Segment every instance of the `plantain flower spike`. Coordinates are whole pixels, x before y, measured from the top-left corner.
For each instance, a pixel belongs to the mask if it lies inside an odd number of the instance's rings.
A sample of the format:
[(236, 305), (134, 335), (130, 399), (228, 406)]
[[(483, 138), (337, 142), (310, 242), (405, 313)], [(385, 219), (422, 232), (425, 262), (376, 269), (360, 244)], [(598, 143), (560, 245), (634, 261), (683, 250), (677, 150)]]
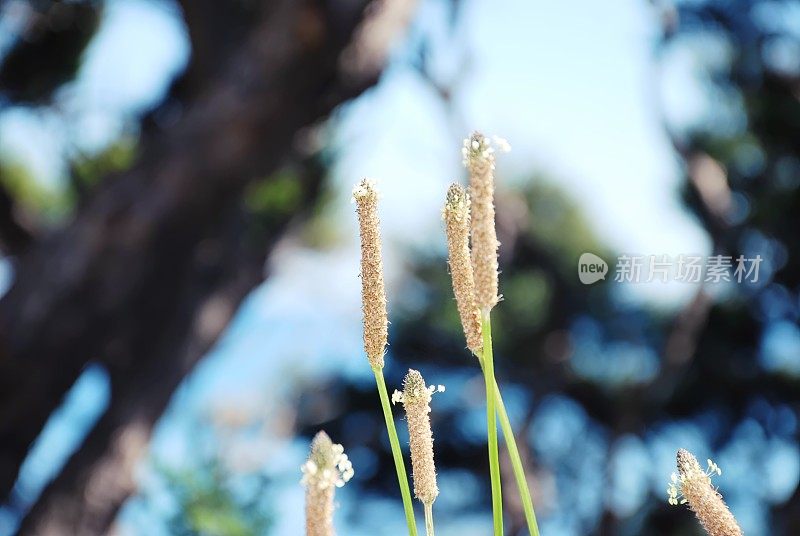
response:
[(402, 402), (406, 414), (408, 426), (413, 475), (414, 491), (416, 497), (426, 506), (432, 505), (439, 493), (436, 478), (433, 450), (433, 438), (429, 415), (431, 410), (430, 403), (433, 393), (445, 391), (444, 386), (427, 386), (420, 372), (410, 369), (405, 377), (403, 385), (403, 392), (395, 391), (392, 397), (392, 403)]
[(481, 315), (475, 299), (475, 286), (473, 270), (470, 257), (469, 237), (470, 227), (470, 197), (464, 188), (457, 184), (452, 184), (447, 191), (446, 202), (443, 211), (443, 218), (445, 222), (448, 247), (448, 256), (453, 289), (460, 318), (468, 347), (476, 355), (480, 353), (482, 346)]
[(463, 162), (469, 173), (469, 189), (472, 206), (471, 235), (472, 247), (472, 262), (476, 290), (475, 294), (476, 302), (482, 313), (486, 314), (496, 305), (500, 298), (498, 290), (498, 251), (499, 243), (496, 236), (494, 197), (495, 146), (504, 152), (510, 150), (506, 141), (499, 138), (492, 140), (476, 131), (464, 143), (462, 150)]
[(384, 367), (384, 356), (388, 335), (388, 325), (386, 299), (381, 250), (381, 242), (378, 213), (378, 194), (373, 180), (365, 178), (356, 185), (353, 191), (353, 200), (356, 206), (360, 232), (361, 252), (361, 271), (364, 342), (365, 351), (371, 366), (375, 371)]
[(695, 457), (683, 448), (677, 451), (677, 462), (678, 474), (673, 473), (668, 488), (668, 502), (673, 505), (688, 504), (709, 536), (742, 536), (742, 532), (735, 519), (717, 490), (712, 484), (711, 480), (712, 474), (721, 475), (721, 470), (711, 459), (707, 460), (708, 469), (704, 471)]
[(335, 489), (342, 486), (351, 479), (354, 473), (352, 465), (341, 444), (334, 444), (324, 431), (319, 431), (312, 441), (309, 458), (301, 468), (302, 474), (301, 483), (306, 487), (306, 536), (331, 536), (335, 534), (333, 523), (334, 499)]

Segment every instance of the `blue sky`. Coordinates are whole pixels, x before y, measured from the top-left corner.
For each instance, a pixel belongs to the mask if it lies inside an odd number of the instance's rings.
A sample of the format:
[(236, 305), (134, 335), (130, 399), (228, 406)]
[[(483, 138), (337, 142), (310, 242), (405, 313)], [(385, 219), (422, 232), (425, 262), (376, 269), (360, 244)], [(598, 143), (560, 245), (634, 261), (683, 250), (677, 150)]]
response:
[[(582, 207), (599, 237), (616, 251), (638, 254), (708, 253), (708, 238), (681, 206), (676, 192), (681, 170), (662, 127), (662, 102), (669, 117), (679, 120), (700, 113), (705, 105), (693, 75), (692, 57), (677, 54), (665, 63), (665, 85), (652, 56), (657, 33), (656, 18), (646, 4), (630, 0), (602, 6), (593, 2), (465, 2), (464, 28), (451, 38), (441, 35), (443, 9), (440, 3), (425, 2), (411, 36), (433, 35), (432, 70), (437, 80), (456, 80), (451, 112), (404, 61), (404, 50), (401, 46), (381, 85), (343, 113), (339, 134), (345, 147), (337, 170), (343, 198), (354, 179), (365, 174), (379, 179), (385, 194), (385, 224), (401, 243), (438, 236), (438, 216), (445, 186), (463, 174), (457, 149), (465, 133), (474, 128), (509, 139), (514, 150), (497, 164), (499, 180), (513, 182), (537, 170), (548, 174)], [(689, 285), (647, 285), (624, 289), (627, 296), (673, 306), (682, 303), (696, 290)], [(464, 70), (459, 57), (470, 58)], [(409, 225), (422, 232), (409, 234)]]

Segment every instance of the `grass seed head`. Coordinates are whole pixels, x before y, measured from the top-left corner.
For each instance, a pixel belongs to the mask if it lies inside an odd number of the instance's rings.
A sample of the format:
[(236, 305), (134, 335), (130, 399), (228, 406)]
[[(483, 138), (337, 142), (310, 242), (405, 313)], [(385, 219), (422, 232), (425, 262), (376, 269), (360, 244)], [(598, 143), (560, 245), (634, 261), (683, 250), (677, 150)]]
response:
[(482, 347), (481, 316), (475, 297), (475, 284), (469, 244), (470, 224), (470, 207), (471, 203), (469, 195), (463, 187), (457, 184), (452, 184), (447, 192), (446, 202), (443, 211), (443, 218), (445, 222), (448, 247), (448, 256), (453, 289), (460, 318), (468, 347), (474, 353), (479, 353)]
[(361, 249), (361, 266), (362, 302), (365, 351), (372, 369), (382, 369), (384, 365), (384, 355), (388, 337), (387, 303), (384, 283), (378, 211), (378, 195), (374, 181), (365, 178), (354, 188), (353, 195), (359, 222)]
[(710, 536), (742, 536), (742, 532), (738, 524), (719, 493), (712, 483), (711, 475), (721, 475), (721, 470), (712, 460), (707, 460), (708, 468), (703, 470), (694, 455), (683, 449), (677, 451), (677, 474), (673, 473), (668, 487), (669, 503), (674, 505), (681, 504), (688, 504), (689, 508), (694, 512), (701, 525)]
[(494, 197), (494, 178), (496, 146), (502, 150), (508, 150), (508, 144), (499, 138), (493, 141), (479, 132), (474, 132), (464, 143), (462, 150), (463, 162), (469, 173), (469, 191), (472, 204), (471, 233), (472, 250), (471, 254), (476, 291), (476, 303), (483, 313), (490, 311), (500, 299), (498, 288), (498, 250), (499, 244), (496, 233)]
[(433, 438), (430, 420), (430, 402), (434, 392), (444, 392), (444, 386), (426, 386), (424, 379), (418, 371), (410, 369), (405, 378), (402, 392), (396, 391), (392, 398), (395, 403), (402, 402), (407, 418), (413, 475), (414, 491), (416, 498), (426, 505), (432, 505), (439, 493), (436, 477), (433, 449)]
[(333, 522), (334, 500), (335, 488), (341, 487), (353, 477), (354, 473), (352, 464), (344, 452), (342, 445), (334, 443), (324, 431), (319, 431), (312, 441), (309, 457), (305, 464), (301, 467), (302, 476), (301, 483), (306, 487), (306, 536), (334, 536)]

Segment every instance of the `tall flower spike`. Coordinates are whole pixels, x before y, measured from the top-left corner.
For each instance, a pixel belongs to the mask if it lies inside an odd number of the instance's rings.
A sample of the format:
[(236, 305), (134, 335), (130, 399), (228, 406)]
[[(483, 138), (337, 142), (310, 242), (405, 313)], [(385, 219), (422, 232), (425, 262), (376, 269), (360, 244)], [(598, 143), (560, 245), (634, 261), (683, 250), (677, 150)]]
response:
[(482, 347), (482, 339), (480, 311), (475, 301), (475, 286), (473, 270), (470, 257), (469, 239), (470, 227), (470, 200), (469, 196), (463, 187), (457, 184), (452, 184), (447, 192), (446, 202), (443, 211), (443, 219), (445, 220), (450, 270), (454, 294), (468, 348), (477, 355)]
[(372, 369), (382, 369), (384, 365), (384, 354), (388, 336), (388, 327), (385, 287), (384, 282), (378, 212), (378, 195), (374, 181), (365, 178), (354, 188), (353, 197), (356, 207), (360, 229), (362, 301), (365, 351)]
[[(495, 149), (492, 140), (475, 131), (464, 143), (462, 150), (463, 162), (469, 173), (470, 193), (472, 204), (471, 236), (472, 242), (472, 261), (476, 291), (475, 296), (478, 307), (484, 312), (490, 311), (499, 301), (498, 286), (498, 263), (497, 252), (499, 245), (497, 238), (495, 223), (494, 189)], [(503, 140), (497, 139), (496, 143), (501, 150), (508, 150), (508, 144)]]
[(402, 392), (395, 391), (392, 398), (394, 403), (402, 402), (406, 413), (409, 432), (409, 439), (413, 472), (414, 492), (417, 499), (428, 506), (434, 502), (439, 493), (437, 485), (433, 451), (433, 439), (429, 414), (431, 410), (430, 403), (433, 392), (444, 392), (444, 386), (427, 386), (420, 372), (410, 369), (405, 377)]
[(331, 536), (335, 534), (333, 526), (334, 497), (335, 489), (342, 486), (351, 479), (354, 473), (352, 465), (340, 444), (334, 444), (324, 431), (319, 431), (312, 441), (309, 458), (301, 468), (303, 476), (301, 482), (306, 488), (306, 536)]
[(708, 469), (704, 471), (694, 456), (683, 448), (677, 451), (677, 463), (678, 473), (671, 476), (671, 482), (668, 487), (669, 503), (674, 505), (679, 504), (688, 504), (709, 536), (742, 536), (742, 532), (735, 519), (721, 496), (711, 482), (711, 475), (721, 475), (721, 469), (712, 461), (708, 460)]

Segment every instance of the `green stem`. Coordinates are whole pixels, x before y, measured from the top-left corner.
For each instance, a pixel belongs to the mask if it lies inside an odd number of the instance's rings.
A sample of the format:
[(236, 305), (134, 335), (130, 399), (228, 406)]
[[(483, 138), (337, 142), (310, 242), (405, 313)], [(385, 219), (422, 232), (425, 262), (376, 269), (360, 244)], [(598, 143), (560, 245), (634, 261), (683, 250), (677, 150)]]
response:
[(511, 462), (515, 478), (521, 499), (529, 532), (531, 536), (539, 536), (539, 531), (526, 476), (517, 447), (513, 431), (498, 385), (495, 382), (495, 396), (500, 423)]
[[(520, 495), (529, 532), (531, 536), (539, 536), (539, 531), (525, 471), (520, 457), (512, 427), (503, 401), (499, 386), (495, 380), (495, 399), (501, 427), (511, 462), (518, 490)], [(479, 353), (475, 354), (483, 371), (484, 363), (482, 355)]]
[(394, 461), (403, 502), (404, 509), (409, 532), (409, 536), (417, 536), (417, 531), (410, 491), (408, 483), (408, 479), (401, 450), (395, 426), (382, 369), (377, 369), (373, 368), (381, 403)]
[(503, 536), (503, 512), (502, 495), (498, 449), (497, 428), (495, 402), (496, 383), (494, 373), (490, 314), (486, 311), (482, 316), (484, 376), (486, 389), (488, 446), (492, 496), (493, 523), (495, 536)]
[(427, 536), (434, 536), (434, 530), (432, 510), (432, 503), (430, 504), (424, 504), (425, 519), (426, 533)]

